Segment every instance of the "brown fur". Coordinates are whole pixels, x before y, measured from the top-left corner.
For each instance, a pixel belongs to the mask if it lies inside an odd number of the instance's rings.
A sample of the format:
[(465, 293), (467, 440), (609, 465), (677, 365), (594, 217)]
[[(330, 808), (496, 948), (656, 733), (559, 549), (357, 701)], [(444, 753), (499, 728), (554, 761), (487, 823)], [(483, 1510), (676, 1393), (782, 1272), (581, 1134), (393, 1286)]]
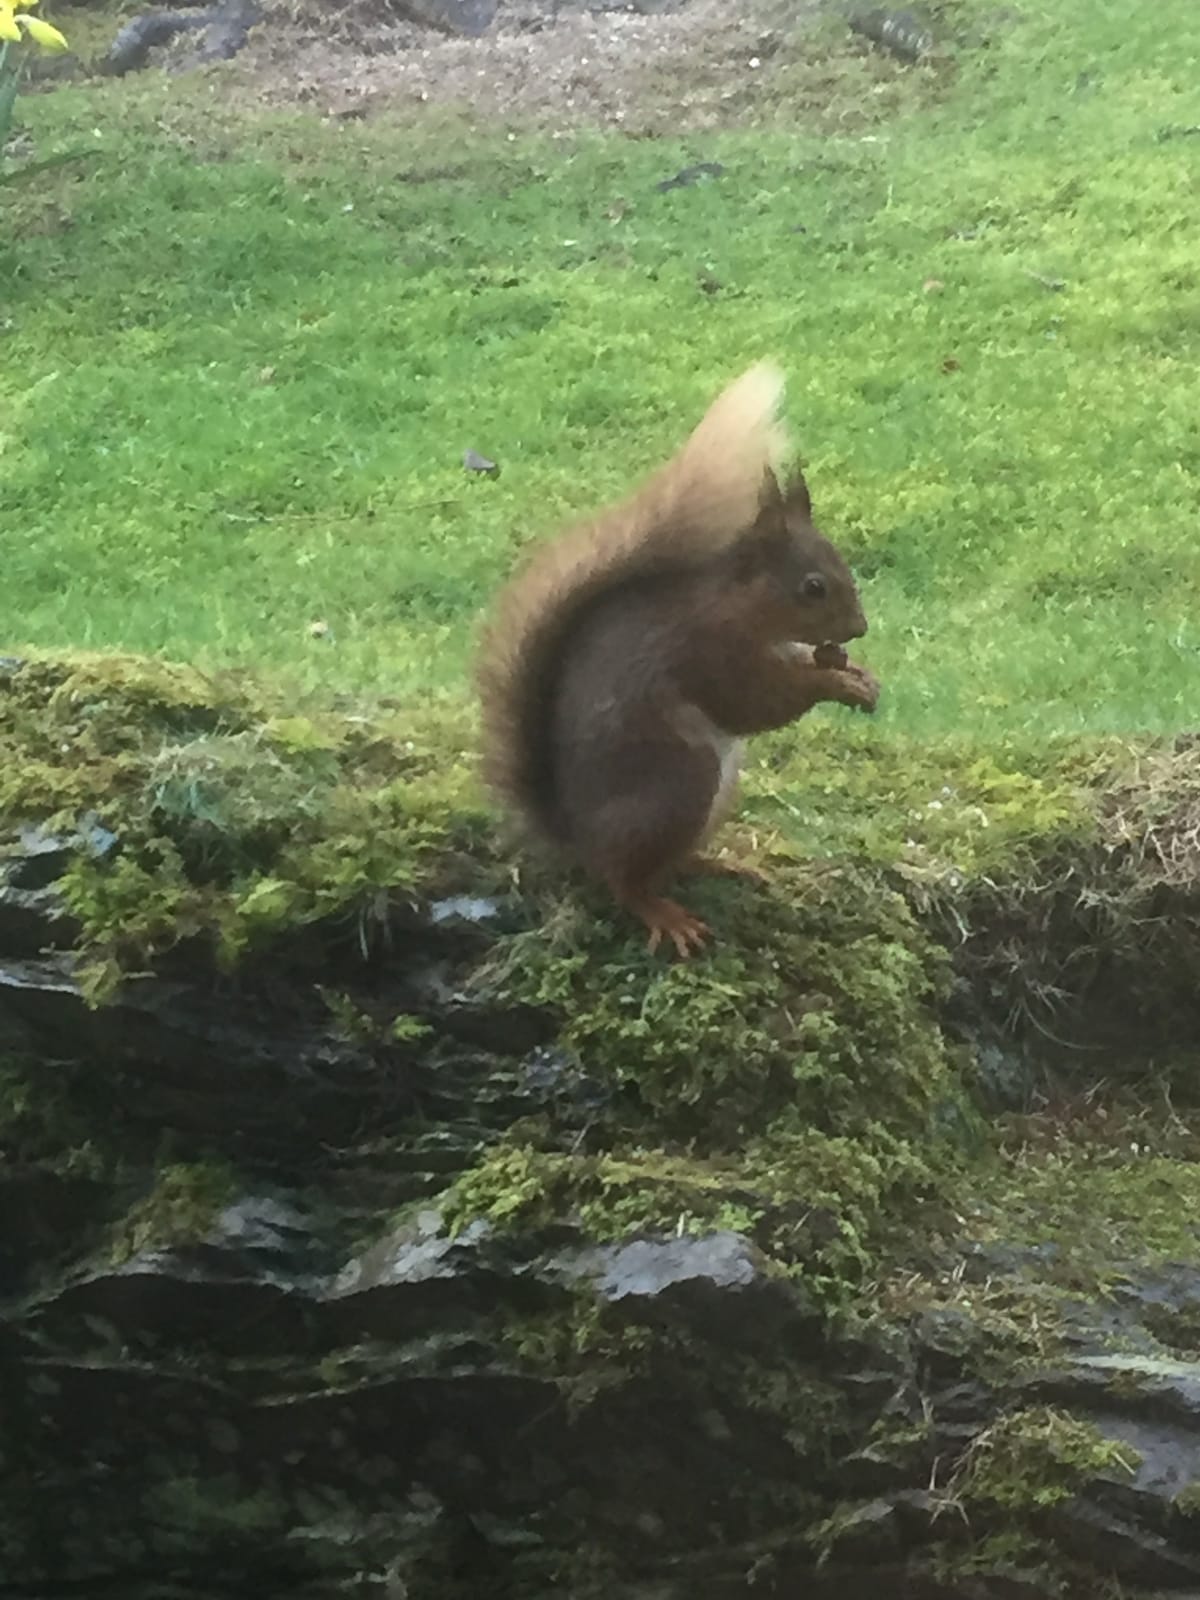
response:
[(689, 859), (731, 801), (735, 737), (788, 723), (823, 698), (872, 708), (877, 688), (861, 669), (818, 669), (799, 644), (856, 638), (867, 629), (855, 585), (842, 557), (813, 526), (807, 488), (798, 475), (782, 490), (775, 472), (783, 438), (775, 417), (783, 385), (776, 368), (754, 366), (719, 397), (678, 454), (626, 500), (541, 548), (500, 596), (479, 660), (487, 780), (538, 833), (565, 846), (658, 934), (666, 932), (684, 954), (707, 930), (658, 892), (666, 878)]

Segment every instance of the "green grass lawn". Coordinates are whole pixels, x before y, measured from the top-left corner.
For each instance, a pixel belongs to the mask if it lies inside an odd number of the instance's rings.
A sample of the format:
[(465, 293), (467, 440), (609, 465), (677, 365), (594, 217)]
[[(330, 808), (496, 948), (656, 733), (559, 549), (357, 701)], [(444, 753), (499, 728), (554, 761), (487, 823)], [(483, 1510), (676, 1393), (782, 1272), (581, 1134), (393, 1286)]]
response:
[[(294, 113), (239, 112), (203, 78), (109, 80), (25, 97), (18, 110), (40, 153), (85, 148), (92, 158), (0, 190), (0, 497), (0, 645), (121, 647), (212, 664), (251, 665), (313, 687), (405, 696), (461, 691), (476, 617), (522, 543), (619, 490), (679, 442), (721, 385), (759, 355), (776, 355), (790, 374), (790, 417), (826, 528), (854, 557), (873, 626), (862, 655), (886, 681), (886, 708), (854, 734), (1172, 729), (1195, 721), (1200, 688), (1200, 18), (1195, 0), (1132, 7), (1123, 0), (1023, 0), (986, 49), (964, 50), (933, 92), (910, 68), (886, 117), (782, 117), (776, 126), (661, 141), (595, 134), (553, 140), (503, 128), (473, 135), (439, 118), (331, 125)], [(831, 22), (822, 35), (848, 102), (864, 91), (858, 48)], [(719, 180), (659, 194), (655, 182), (697, 158), (725, 164)], [(503, 464), (499, 481), (469, 479), (460, 463), (471, 446)]]

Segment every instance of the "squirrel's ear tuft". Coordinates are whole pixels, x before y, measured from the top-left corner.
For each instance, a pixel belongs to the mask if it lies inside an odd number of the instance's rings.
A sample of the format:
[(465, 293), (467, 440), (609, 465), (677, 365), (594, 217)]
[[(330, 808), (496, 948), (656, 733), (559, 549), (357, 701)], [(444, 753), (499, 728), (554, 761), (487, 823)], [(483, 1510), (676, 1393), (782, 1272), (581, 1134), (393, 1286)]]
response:
[(760, 486), (758, 512), (754, 523), (745, 536), (748, 541), (758, 545), (787, 535), (787, 500), (775, 470), (768, 465), (764, 470)]
[(789, 516), (797, 516), (806, 521), (812, 521), (812, 505), (808, 487), (798, 462), (792, 468), (783, 498), (786, 511)]
[(784, 511), (784, 497), (777, 474), (772, 466), (768, 465), (763, 469), (759, 493), (759, 518), (769, 513), (780, 514)]
[(774, 470), (769, 466), (764, 469), (760, 486), (757, 514), (752, 524), (744, 530), (733, 546), (737, 570), (744, 575), (749, 575), (771, 561), (773, 555), (787, 539), (787, 509), (784, 495)]
[(812, 509), (809, 489), (798, 465), (793, 467), (783, 487), (773, 467), (764, 469), (759, 492), (758, 509), (753, 525), (745, 529), (735, 546), (738, 570), (747, 575), (777, 562), (791, 545), (795, 535), (795, 523), (801, 521), (812, 524)]

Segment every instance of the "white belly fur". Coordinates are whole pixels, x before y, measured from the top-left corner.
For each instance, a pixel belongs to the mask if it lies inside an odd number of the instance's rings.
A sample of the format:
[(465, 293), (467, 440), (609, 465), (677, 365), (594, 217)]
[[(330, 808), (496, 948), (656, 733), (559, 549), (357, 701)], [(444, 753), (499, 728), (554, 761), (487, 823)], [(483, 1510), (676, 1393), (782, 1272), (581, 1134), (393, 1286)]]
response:
[(689, 744), (708, 747), (719, 762), (719, 784), (711, 805), (705, 832), (705, 839), (724, 817), (729, 810), (738, 776), (744, 744), (743, 740), (719, 727), (697, 706), (690, 704), (683, 707), (676, 721), (677, 730)]

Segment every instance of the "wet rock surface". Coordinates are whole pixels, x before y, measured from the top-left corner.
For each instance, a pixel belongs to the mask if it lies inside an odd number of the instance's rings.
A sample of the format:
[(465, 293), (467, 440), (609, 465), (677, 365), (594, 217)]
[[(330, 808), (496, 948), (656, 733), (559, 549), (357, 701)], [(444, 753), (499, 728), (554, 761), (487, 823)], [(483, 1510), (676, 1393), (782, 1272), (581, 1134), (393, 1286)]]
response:
[[(134, 981), (100, 1010), (86, 1005), (72, 976), (50, 861), (62, 868), (68, 847), (27, 836), (10, 854), (7, 887), (38, 898), (0, 928), (0, 1009), (6, 1041), (75, 1090), (123, 1159), (102, 1172), (66, 1172), (53, 1149), (0, 1174), (3, 1215), (3, 1574), (10, 1591), (294, 1595), (739, 1596), (744, 1594), (1050, 1596), (1060, 1578), (1004, 1554), (949, 1582), (933, 1560), (988, 1528), (986, 1495), (966, 1520), (954, 1471), (1001, 1420), (1045, 1407), (1118, 1450), (1045, 1508), (1030, 1501), (1030, 1527), (1079, 1574), (1118, 1574), (1128, 1593), (1194, 1593), (1200, 1586), (1200, 1523), (1191, 1504), (1200, 1456), (1200, 1369), (1193, 1350), (1199, 1279), (1186, 1266), (1126, 1281), (1114, 1302), (1065, 1307), (1066, 1342), (1055, 1360), (991, 1370), (977, 1358), (988, 1336), (971, 1312), (942, 1308), (841, 1337), (748, 1238), (734, 1230), (594, 1243), (576, 1217), (528, 1234), (448, 1221), (437, 1203), (459, 1172), (520, 1116), (549, 1114), (576, 1127), (605, 1096), (569, 1052), (556, 1051), (545, 1018), (475, 1015), (453, 982), (462, 918), (431, 911), (409, 962), (358, 975), (361, 986), (423, 1003), (430, 1030), (416, 1048), (347, 1043), (312, 1004), (303, 965), (230, 982), (205, 971)], [(182, 1155), (229, 1158), (228, 1186), (199, 1197), (185, 1238), (157, 1238), (149, 1194), (163, 1137)], [(1031, 1277), (1053, 1265), (1053, 1250), (963, 1254), (959, 1275)]]
[(477, 37), (485, 32), (494, 20), (500, 0), (400, 0), (398, 7), (400, 14), (417, 23), (450, 33), (469, 37)]

